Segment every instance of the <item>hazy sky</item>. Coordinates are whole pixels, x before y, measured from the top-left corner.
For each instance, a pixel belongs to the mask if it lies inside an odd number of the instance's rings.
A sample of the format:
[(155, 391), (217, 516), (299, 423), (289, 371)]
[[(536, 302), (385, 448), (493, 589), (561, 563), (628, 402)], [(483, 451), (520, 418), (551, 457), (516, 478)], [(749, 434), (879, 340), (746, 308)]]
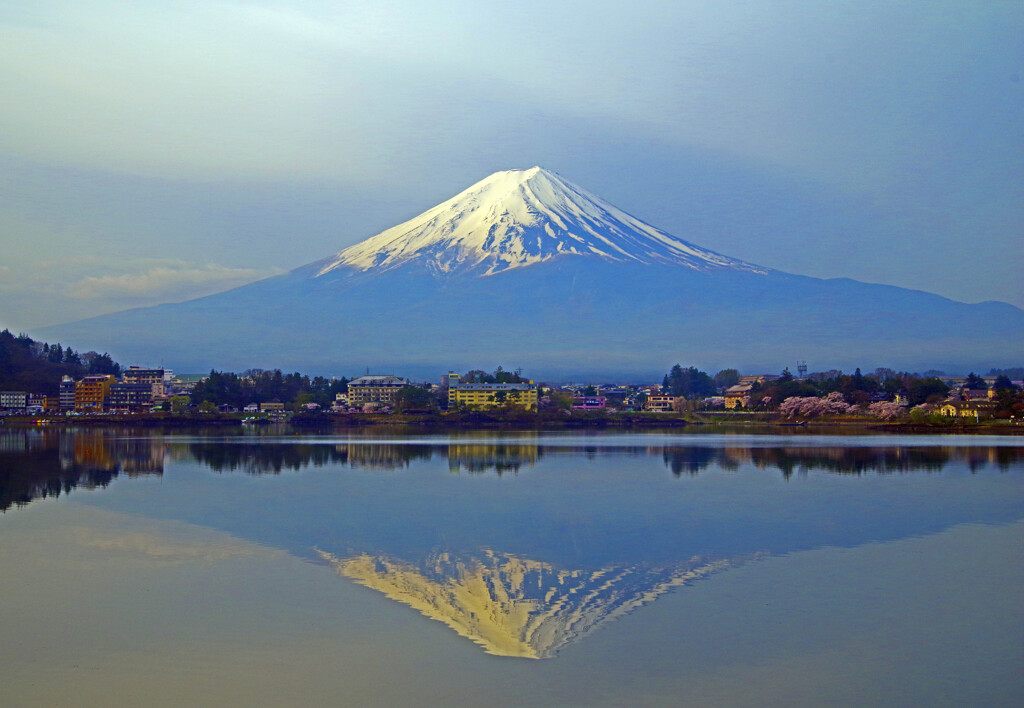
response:
[(818, 277), (847, 277), (926, 290), (969, 302), (994, 299), (1024, 305), (1024, 2), (999, 0), (610, 2), (295, 1), (288, 2), (0, 0), (0, 325), (24, 330), (142, 304), (185, 299), (300, 266), (381, 231), (453, 195), (493, 171), (540, 164), (674, 235), (746, 261)]

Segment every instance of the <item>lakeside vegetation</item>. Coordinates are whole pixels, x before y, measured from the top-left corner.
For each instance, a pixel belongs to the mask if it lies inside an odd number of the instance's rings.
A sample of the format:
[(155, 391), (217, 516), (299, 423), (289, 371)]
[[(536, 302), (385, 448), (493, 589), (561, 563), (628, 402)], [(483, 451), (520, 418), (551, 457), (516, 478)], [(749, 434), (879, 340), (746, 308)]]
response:
[(192, 401), (197, 404), (207, 403), (214, 407), (226, 405), (241, 409), (250, 404), (272, 401), (289, 402), (295, 410), (308, 403), (315, 403), (323, 407), (329, 407), (334, 403), (336, 394), (347, 392), (348, 378), (331, 379), (321, 376), (310, 377), (297, 372), (285, 374), (280, 370), (249, 369), (240, 374), (212, 370), (207, 378), (197, 383), (191, 395)]
[[(446, 391), (436, 385), (407, 383), (395, 392), (393, 405), (385, 411), (359, 412), (338, 409), (335, 398), (348, 391), (349, 379), (288, 373), (278, 370), (250, 369), (239, 373), (213, 370), (196, 383), (189, 396), (176, 396), (165, 402), (163, 412), (75, 415), (74, 422), (87, 425), (132, 423), (139, 425), (177, 427), (196, 424), (237, 425), (245, 421), (261, 423), (287, 416), (299, 427), (386, 425), (549, 428), (582, 427), (669, 427), (690, 424), (800, 425), (819, 424), (900, 426), (904, 429), (1001, 430), (1024, 421), (1024, 394), (1009, 377), (1024, 376), (1024, 368), (990, 370), (988, 376), (995, 377), (986, 405), (991, 412), (991, 420), (939, 414), (937, 407), (952, 393), (941, 372), (911, 373), (880, 367), (869, 373), (829, 370), (796, 377), (787, 369), (778, 374), (744, 378), (753, 380), (736, 410), (722, 410), (722, 394), (741, 381), (741, 372), (731, 367), (712, 374), (676, 363), (664, 376), (660, 386), (635, 384), (616, 387), (539, 385), (538, 411), (526, 411), (503, 399), (484, 410), (459, 406), (449, 411)], [(26, 389), (53, 395), (62, 376), (80, 377), (89, 374), (119, 374), (123, 367), (106, 353), (83, 352), (0, 331), (0, 389)], [(521, 371), (505, 371), (500, 365), (492, 374), (476, 368), (460, 376), (463, 383), (486, 384), (526, 383)], [(275, 416), (253, 416), (231, 410), (268, 402), (280, 403), (285, 410)], [(575, 410), (574, 396), (603, 396), (607, 392), (607, 410)], [(648, 396), (657, 393), (674, 397), (670, 412), (645, 411)], [(8, 424), (62, 421), (59, 416), (43, 414), (30, 417), (7, 416)], [(964, 390), (989, 389), (989, 383), (972, 371), (963, 382)]]
[(52, 396), (57, 395), (61, 378), (66, 375), (76, 379), (86, 375), (104, 374), (121, 375), (121, 366), (107, 353), (99, 354), (93, 351), (80, 353), (69, 347), (65, 348), (59, 343), (53, 345), (36, 341), (24, 334), (15, 335), (5, 328), (0, 333), (0, 390), (25, 390)]
[(806, 432), (844, 430), (850, 433), (932, 433), (1024, 435), (1024, 424), (996, 419), (980, 421), (932, 415), (885, 421), (865, 415), (850, 414), (820, 417), (804, 421), (795, 421), (778, 413), (749, 411), (701, 411), (693, 414), (679, 413), (575, 411), (567, 415), (551, 411), (494, 410), (485, 412), (446, 412), (437, 410), (429, 412), (380, 414), (344, 414), (318, 411), (273, 415), (190, 411), (181, 413), (163, 412), (144, 414), (97, 414), (68, 417), (55, 415), (12, 416), (2, 420), (6, 427), (60, 427), (109, 428), (130, 427), (159, 431), (205, 428), (212, 431), (255, 425), (284, 425), (311, 432), (381, 428), (391, 431), (443, 432), (461, 430), (615, 430), (714, 429), (776, 432), (801, 430)]

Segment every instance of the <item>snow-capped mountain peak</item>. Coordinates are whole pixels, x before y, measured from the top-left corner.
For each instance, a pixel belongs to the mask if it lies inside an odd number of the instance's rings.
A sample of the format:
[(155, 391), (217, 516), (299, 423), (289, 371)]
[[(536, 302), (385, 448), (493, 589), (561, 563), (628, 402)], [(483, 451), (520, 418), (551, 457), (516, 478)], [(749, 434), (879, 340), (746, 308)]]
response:
[(346, 266), (360, 270), (386, 270), (416, 260), (436, 275), (470, 272), (487, 275), (571, 254), (600, 258), (611, 261), (676, 264), (699, 270), (735, 269), (761, 272), (765, 269), (703, 249), (642, 222), (587, 191), (540, 167), (496, 172), (457, 195), (410, 220), (339, 252), (335, 257), (326, 260), (318, 276)]

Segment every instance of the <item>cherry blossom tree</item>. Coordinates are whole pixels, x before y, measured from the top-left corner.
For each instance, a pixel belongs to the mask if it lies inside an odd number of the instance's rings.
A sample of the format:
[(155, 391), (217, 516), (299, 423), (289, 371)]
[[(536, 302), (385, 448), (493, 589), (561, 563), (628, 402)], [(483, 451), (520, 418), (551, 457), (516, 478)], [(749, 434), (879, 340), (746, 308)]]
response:
[(905, 414), (905, 409), (897, 403), (890, 401), (883, 401), (870, 404), (867, 409), (868, 414), (883, 420), (890, 420), (900, 417)]
[(790, 418), (811, 418), (826, 415), (836, 415), (848, 412), (852, 407), (845, 402), (842, 394), (838, 392), (833, 392), (824, 397), (790, 397), (784, 400), (779, 406), (778, 411)]

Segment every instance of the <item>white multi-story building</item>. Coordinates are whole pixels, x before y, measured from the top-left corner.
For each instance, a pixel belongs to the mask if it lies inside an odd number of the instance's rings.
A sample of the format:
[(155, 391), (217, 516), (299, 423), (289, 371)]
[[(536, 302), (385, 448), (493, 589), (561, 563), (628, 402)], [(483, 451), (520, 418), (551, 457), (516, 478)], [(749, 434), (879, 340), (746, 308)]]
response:
[(395, 401), (395, 393), (406, 385), (406, 381), (399, 377), (391, 375), (369, 375), (356, 378), (348, 384), (348, 395), (349, 405), (361, 407), (368, 403), (393, 406)]
[(28, 394), (23, 391), (0, 391), (0, 409), (15, 410), (21, 410), (26, 407)]
[(64, 411), (69, 411), (75, 409), (75, 381), (70, 375), (64, 375), (59, 385), (59, 401), (60, 409)]

